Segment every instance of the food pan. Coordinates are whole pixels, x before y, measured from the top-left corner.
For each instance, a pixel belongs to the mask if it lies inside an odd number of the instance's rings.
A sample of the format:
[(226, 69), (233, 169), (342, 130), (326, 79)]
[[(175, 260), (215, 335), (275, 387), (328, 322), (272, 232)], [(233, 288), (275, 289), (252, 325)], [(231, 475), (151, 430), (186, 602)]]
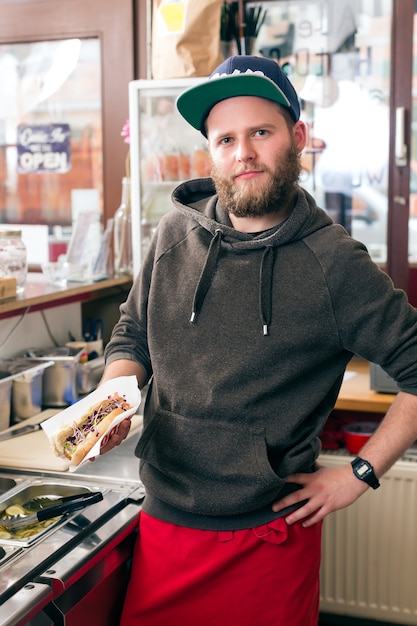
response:
[(74, 495), (57, 498), (48, 496), (37, 497), (25, 503), (22, 507), (14, 505), (6, 509), (6, 516), (1, 518), (1, 525), (8, 531), (12, 533), (18, 531), (31, 529), (40, 522), (48, 521), (54, 518), (69, 515), (72, 513), (103, 500), (103, 495), (101, 491), (86, 493), (78, 493)]
[(53, 365), (53, 361), (41, 360), (21, 357), (23, 358), (6, 359), (0, 360), (0, 431), (8, 427), (10, 422), (14, 423), (33, 416), (40, 412), (42, 407), (42, 383), (43, 371), (47, 368)]
[(38, 414), (42, 410), (43, 402), (43, 381), (44, 371), (55, 363), (51, 360), (42, 360), (27, 358), (11, 360), (11, 370), (14, 375), (12, 387), (12, 422), (17, 423)]
[(85, 363), (79, 363), (77, 369), (77, 389), (79, 394), (84, 395), (89, 393), (96, 389), (104, 371), (104, 356), (100, 356)]
[(42, 391), (43, 371), (42, 370), (29, 374), (24, 374), (15, 379), (12, 386), (12, 422), (17, 423), (26, 419), (34, 416), (41, 412), (42, 408)]
[[(33, 484), (26, 486), (9, 497), (5, 496), (0, 499), (0, 518), (6, 514), (5, 510), (17, 505), (23, 506), (29, 502), (37, 498), (49, 498), (54, 499), (67, 496), (91, 492), (91, 489), (77, 485), (68, 485), (58, 484), (51, 482), (47, 482), (40, 484)], [(32, 535), (27, 530), (22, 532), (8, 533), (11, 536), (5, 537), (6, 533), (5, 529), (1, 527), (1, 518), (0, 521), (0, 544), (11, 545), (16, 545), (26, 547), (37, 541), (49, 533), (60, 523), (62, 517), (50, 524), (43, 522), (36, 525), (30, 532), (35, 531)]]
[(66, 347), (50, 347), (52, 348), (40, 349), (32, 348), (26, 351), (25, 356), (46, 361), (53, 361), (53, 365), (44, 372), (42, 389), (44, 407), (64, 407), (72, 404), (79, 399), (78, 392), (76, 386), (76, 372), (82, 350)]

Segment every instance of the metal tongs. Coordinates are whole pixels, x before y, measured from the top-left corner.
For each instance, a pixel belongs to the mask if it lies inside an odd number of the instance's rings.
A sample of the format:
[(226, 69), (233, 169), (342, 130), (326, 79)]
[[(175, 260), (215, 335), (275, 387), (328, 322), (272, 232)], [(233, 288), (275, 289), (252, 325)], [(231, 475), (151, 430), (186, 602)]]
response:
[(103, 500), (103, 493), (99, 491), (68, 496), (59, 498), (59, 504), (49, 506), (40, 510), (35, 513), (31, 513), (27, 515), (20, 514), (12, 516), (0, 517), (0, 526), (10, 531), (15, 531), (52, 518), (58, 516), (77, 511), (90, 505)]

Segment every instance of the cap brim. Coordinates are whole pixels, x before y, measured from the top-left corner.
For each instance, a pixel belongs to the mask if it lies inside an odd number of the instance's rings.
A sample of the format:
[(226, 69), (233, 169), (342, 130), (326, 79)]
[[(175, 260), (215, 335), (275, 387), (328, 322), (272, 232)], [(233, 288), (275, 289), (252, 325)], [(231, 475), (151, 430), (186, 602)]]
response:
[(188, 123), (198, 130), (203, 131), (203, 126), (206, 118), (211, 109), (219, 102), (229, 98), (243, 96), (255, 96), (268, 99), (278, 103), (288, 108), (290, 104), (287, 98), (277, 85), (270, 78), (253, 74), (249, 75), (238, 74), (219, 77), (190, 88), (178, 96), (176, 103), (178, 110)]

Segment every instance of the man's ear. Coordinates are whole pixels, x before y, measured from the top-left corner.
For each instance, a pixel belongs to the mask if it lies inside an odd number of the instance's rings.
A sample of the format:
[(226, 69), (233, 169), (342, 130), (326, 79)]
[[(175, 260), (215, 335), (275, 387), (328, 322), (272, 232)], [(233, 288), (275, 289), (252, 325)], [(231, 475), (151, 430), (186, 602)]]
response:
[(295, 143), (299, 152), (301, 153), (305, 146), (307, 141), (307, 131), (305, 123), (301, 120), (298, 120), (294, 125), (292, 130), (294, 138)]

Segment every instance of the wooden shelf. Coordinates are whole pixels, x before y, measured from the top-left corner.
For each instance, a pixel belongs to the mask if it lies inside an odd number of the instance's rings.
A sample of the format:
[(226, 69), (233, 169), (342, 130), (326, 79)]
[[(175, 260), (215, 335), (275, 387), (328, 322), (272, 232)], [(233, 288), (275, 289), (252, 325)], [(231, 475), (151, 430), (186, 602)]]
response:
[(355, 357), (350, 363), (334, 409), (352, 411), (378, 413), (386, 413), (397, 395), (394, 394), (380, 393), (375, 391), (370, 388), (370, 381), (369, 362)]
[(111, 278), (93, 283), (87, 283), (69, 282), (66, 287), (60, 288), (54, 287), (47, 284), (44, 276), (40, 273), (29, 273), (24, 293), (14, 298), (0, 302), (0, 319), (4, 319), (12, 316), (21, 314), (24, 311), (30, 310), (31, 312), (57, 306), (62, 306), (72, 302), (83, 302), (97, 299), (114, 294), (119, 294), (123, 292), (128, 292), (132, 284), (131, 277)]

